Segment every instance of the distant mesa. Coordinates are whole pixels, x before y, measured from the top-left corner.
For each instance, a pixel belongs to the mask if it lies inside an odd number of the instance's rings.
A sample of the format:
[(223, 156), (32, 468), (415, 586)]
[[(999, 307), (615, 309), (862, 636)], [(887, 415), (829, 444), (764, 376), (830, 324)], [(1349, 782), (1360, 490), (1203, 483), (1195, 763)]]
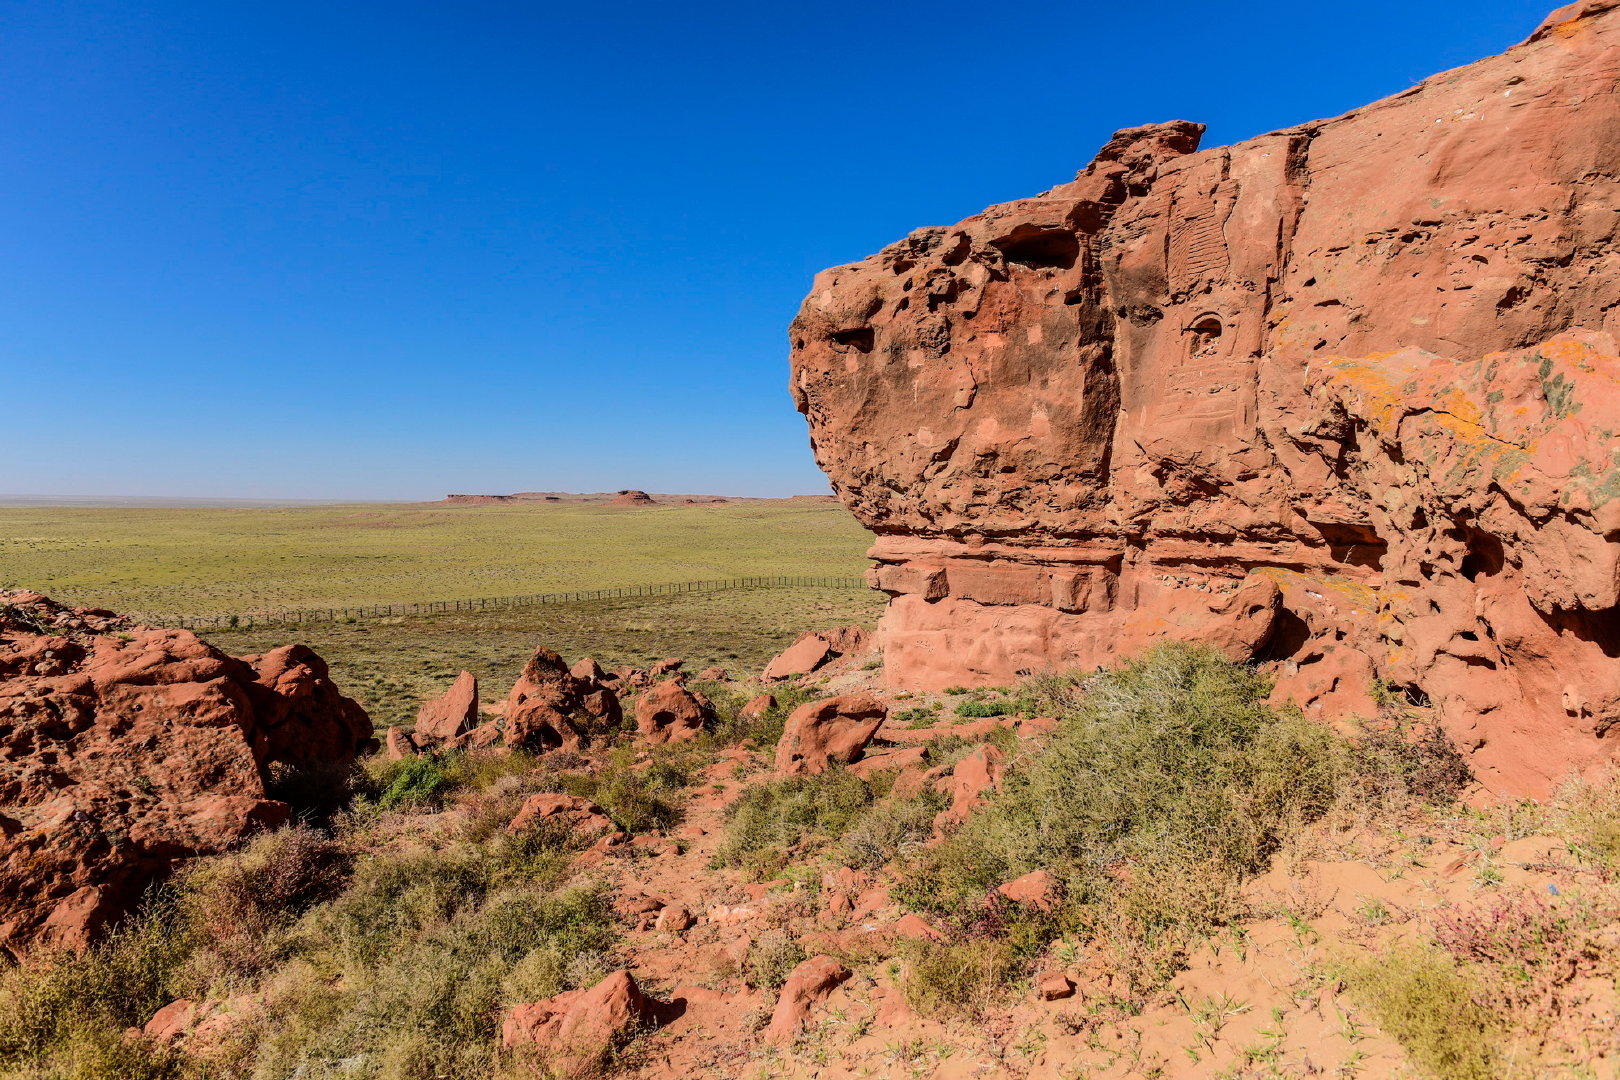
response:
[(780, 499), (702, 494), (649, 493), (639, 489), (620, 489), (608, 492), (584, 493), (531, 491), (508, 494), (450, 494), (434, 505), (473, 506), (519, 504), (591, 504), (621, 506), (703, 506), (739, 503), (780, 502), (837, 504), (835, 495), (797, 495)]
[(638, 490), (626, 490), (620, 492), (608, 502), (608, 505), (619, 506), (646, 506), (659, 505), (646, 492)]

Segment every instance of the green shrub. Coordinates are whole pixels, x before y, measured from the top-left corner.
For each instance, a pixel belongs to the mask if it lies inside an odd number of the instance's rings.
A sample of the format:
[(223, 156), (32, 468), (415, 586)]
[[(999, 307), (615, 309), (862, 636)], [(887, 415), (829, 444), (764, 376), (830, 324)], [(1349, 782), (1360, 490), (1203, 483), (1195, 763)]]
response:
[(1349, 968), (1344, 977), (1351, 994), (1366, 1004), (1382, 1029), (1399, 1042), (1415, 1063), (1439, 1080), (1493, 1080), (1499, 1076), (1501, 1025), (1494, 1015), (1474, 1001), (1474, 987), (1449, 957), (1433, 947), (1409, 946)]
[(696, 764), (687, 756), (674, 752), (661, 755), (641, 770), (633, 767), (633, 754), (627, 749), (616, 753), (607, 765), (591, 772), (567, 773), (557, 778), (556, 785), (566, 793), (590, 799), (600, 805), (620, 828), (631, 833), (670, 828), (680, 820), (679, 808), (670, 797), (689, 785)]
[(416, 877), (426, 872), (437, 880), (400, 890), (396, 873), (367, 897), (373, 901), (388, 893), (408, 915), (390, 920), (391, 939), (379, 950), (377, 935), (359, 924), (364, 914), (380, 910), (374, 902), (351, 906), (340, 919), (310, 918), (300, 958), (272, 987), (268, 1010), (277, 1022), (262, 1029), (254, 1054), (255, 1076), (366, 1076), (394, 1080), (430, 1076), (460, 1078), (488, 1077), (496, 1068), (500, 1009), (520, 999), (533, 1000), (569, 988), (570, 971), (598, 971), (600, 965), (575, 963), (581, 957), (599, 957), (614, 941), (611, 911), (603, 894), (594, 888), (571, 889), (549, 894), (505, 889), (482, 896), (476, 888), (456, 894), (457, 887), (473, 883), (465, 873), (445, 863), (438, 874), (418, 863), (408, 868)]
[(1260, 871), (1287, 832), (1324, 812), (1334, 802), (1346, 765), (1345, 747), (1324, 727), (1268, 705), (1269, 685), (1257, 671), (1228, 662), (1211, 648), (1166, 643), (1120, 668), (1087, 678), (1044, 748), (1010, 771), (1001, 793), (942, 844), (916, 857), (901, 895), (914, 905), (950, 913), (970, 906), (996, 884), (1041, 868), (1060, 878), (1072, 909), (1067, 918), (1093, 921), (1104, 912), (1132, 918), (1145, 934), (1169, 929), (1195, 933), (1226, 917), (1233, 884)]
[(97, 1080), (126, 1077), (153, 1078), (181, 1076), (179, 1059), (149, 1047), (121, 1045), (125, 1028), (144, 1025), (157, 1010), (177, 996), (171, 987), (194, 943), (176, 927), (172, 897), (159, 893), (137, 917), (88, 952), (31, 958), (30, 963), (0, 972), (0, 1070), (18, 1070), (19, 1075)]
[(792, 685), (771, 687), (770, 692), (777, 704), (755, 718), (741, 718), (734, 710), (730, 714), (720, 713), (720, 722), (711, 736), (715, 745), (732, 746), (750, 738), (758, 748), (770, 748), (778, 742), (784, 729), (787, 718), (795, 707), (821, 697), (816, 690)]
[(968, 700), (959, 703), (954, 710), (957, 716), (969, 718), (981, 718), (996, 717), (1006, 715), (1013, 711), (1011, 703), (999, 702)]
[(873, 869), (883, 866), (910, 846), (926, 841), (932, 834), (934, 817), (949, 805), (949, 798), (929, 787), (912, 797), (904, 798), (892, 795), (873, 803), (850, 824), (844, 834), (840, 858), (847, 866)]
[(373, 758), (367, 765), (367, 792), (381, 808), (390, 809), (407, 806), (440, 806), (448, 785), (445, 765), (438, 756), (429, 754), (390, 761)]
[(905, 963), (902, 990), (909, 1006), (924, 1016), (939, 1016), (960, 1014), (979, 1015), (1002, 988), (1022, 967), (1014, 946), (1006, 940), (987, 936), (978, 936), (951, 943), (922, 941), (908, 942), (902, 953)]
[(836, 766), (820, 774), (781, 777), (749, 788), (727, 808), (727, 835), (715, 859), (721, 865), (754, 865), (758, 868), (795, 845), (814, 845), (839, 838), (876, 798), (870, 784)]

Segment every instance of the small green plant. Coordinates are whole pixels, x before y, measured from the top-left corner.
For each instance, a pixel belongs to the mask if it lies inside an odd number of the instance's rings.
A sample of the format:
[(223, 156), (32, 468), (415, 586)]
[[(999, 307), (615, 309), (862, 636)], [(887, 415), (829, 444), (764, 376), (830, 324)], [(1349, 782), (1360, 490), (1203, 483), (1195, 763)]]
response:
[(755, 986), (775, 990), (782, 986), (793, 969), (807, 958), (807, 954), (796, 940), (778, 929), (764, 932), (750, 948), (747, 955), (746, 970), (748, 981)]
[(1382, 1029), (1399, 1042), (1415, 1062), (1439, 1080), (1494, 1080), (1502, 1075), (1500, 1068), (1502, 1025), (1498, 1017), (1475, 1001), (1477, 987), (1462, 974), (1450, 957), (1434, 947), (1408, 946), (1353, 966), (1344, 973), (1350, 992), (1366, 1004)]
[(890, 717), (891, 722), (896, 726), (908, 728), (917, 728), (929, 726), (936, 721), (942, 708), (937, 702), (932, 704), (899, 710)]
[(955, 707), (954, 711), (957, 716), (972, 718), (983, 718), (1003, 716), (1012, 712), (1013, 706), (1006, 702), (996, 702), (969, 700), (961, 702)]

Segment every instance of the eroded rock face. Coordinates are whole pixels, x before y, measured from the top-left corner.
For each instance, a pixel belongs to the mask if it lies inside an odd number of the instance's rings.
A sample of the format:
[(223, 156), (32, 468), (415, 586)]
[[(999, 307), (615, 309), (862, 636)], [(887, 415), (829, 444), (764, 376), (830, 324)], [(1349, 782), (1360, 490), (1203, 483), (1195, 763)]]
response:
[(525, 666), (502, 706), (505, 745), (540, 752), (558, 748), (577, 750), (584, 746), (588, 735), (615, 730), (623, 718), (617, 693), (596, 677), (589, 677), (594, 661), (586, 668), (584, 660), (576, 664), (577, 674), (555, 652), (540, 646)]
[(776, 749), (775, 765), (778, 775), (820, 774), (833, 764), (848, 764), (858, 761), (887, 716), (887, 706), (880, 700), (867, 693), (855, 693), (806, 703), (794, 709), (787, 719)]
[(146, 887), (187, 857), (224, 851), (255, 831), (287, 820), (289, 806), (268, 796), (274, 769), (344, 765), (372, 744), (372, 727), (363, 709), (332, 685), (322, 659), (302, 646), (289, 646), (258, 656), (233, 659), (186, 631), (141, 627), (105, 612), (62, 607), (35, 593), (0, 592), (0, 948), (15, 952), (31, 942), (81, 948), (138, 901)]
[(1326, 716), (1370, 711), (1374, 676), (1429, 698), (1483, 781), (1498, 791), (1540, 794), (1560, 775), (1608, 760), (1620, 739), (1620, 544), (1620, 347), (1620, 246), (1620, 8), (1601, 1), (1561, 9), (1527, 43), (1350, 114), (1199, 153), (1200, 125), (1182, 122), (1122, 130), (1074, 181), (942, 228), (924, 228), (863, 262), (822, 272), (793, 327), (793, 389), (819, 460), (847, 505), (877, 534), (871, 582), (893, 598), (883, 624), (887, 678), (905, 688), (1004, 683), (1024, 672), (1110, 663), (1164, 637), (1214, 641), (1230, 655), (1278, 662), (1279, 692)]
[(641, 693), (636, 700), (635, 713), (639, 740), (651, 745), (688, 741), (697, 738), (706, 726), (714, 724), (716, 716), (712, 703), (701, 693), (687, 689), (681, 678), (664, 679)]

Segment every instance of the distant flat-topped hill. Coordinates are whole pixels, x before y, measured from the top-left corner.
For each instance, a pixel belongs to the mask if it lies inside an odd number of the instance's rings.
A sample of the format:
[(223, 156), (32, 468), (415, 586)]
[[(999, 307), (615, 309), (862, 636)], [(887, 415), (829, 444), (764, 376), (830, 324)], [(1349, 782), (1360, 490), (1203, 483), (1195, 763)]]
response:
[(434, 505), (489, 505), (527, 503), (603, 504), (610, 505), (693, 505), (792, 501), (797, 502), (837, 502), (834, 495), (797, 495), (783, 498), (749, 497), (694, 494), (647, 493), (633, 488), (608, 492), (582, 493), (547, 491), (521, 492), (509, 494), (450, 494)]

